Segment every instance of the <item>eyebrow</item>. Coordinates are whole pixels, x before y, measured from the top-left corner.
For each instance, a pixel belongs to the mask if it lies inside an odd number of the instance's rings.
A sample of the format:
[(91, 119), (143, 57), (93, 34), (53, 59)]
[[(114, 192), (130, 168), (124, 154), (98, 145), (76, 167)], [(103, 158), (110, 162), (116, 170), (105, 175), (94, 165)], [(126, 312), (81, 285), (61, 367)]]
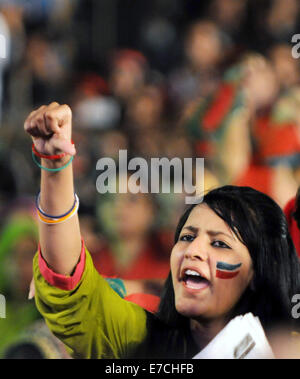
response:
[[(214, 236), (222, 235), (226, 236), (234, 241), (235, 239), (230, 235), (221, 231), (218, 231), (208, 230), (205, 232), (211, 236), (216, 237)], [(196, 234), (199, 230), (200, 229), (196, 227), (189, 225), (191, 226), (185, 226), (182, 230), (186, 229)]]
[(186, 229), (192, 232), (197, 233), (199, 229), (195, 227), (191, 226), (186, 226), (182, 228), (182, 230)]

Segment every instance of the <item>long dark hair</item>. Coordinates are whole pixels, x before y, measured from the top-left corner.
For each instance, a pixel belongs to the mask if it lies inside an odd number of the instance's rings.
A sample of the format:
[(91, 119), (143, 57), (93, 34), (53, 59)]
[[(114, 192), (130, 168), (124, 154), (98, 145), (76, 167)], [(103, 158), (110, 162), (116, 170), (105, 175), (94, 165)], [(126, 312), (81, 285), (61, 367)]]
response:
[[(211, 191), (204, 196), (203, 202), (211, 208), (218, 216), (222, 218), (240, 240), (248, 249), (252, 260), (254, 273), (252, 281), (242, 296), (235, 308), (232, 316), (251, 312), (258, 317), (266, 329), (278, 324), (282, 324), (295, 327), (291, 312), (292, 306), (291, 300), (294, 294), (300, 293), (300, 264), (293, 243), (289, 234), (286, 219), (280, 207), (267, 195), (248, 187), (224, 186)], [(181, 315), (176, 311), (174, 293), (171, 274), (169, 274), (164, 287), (157, 316), (169, 325), (184, 327), (188, 325), (188, 318)], [(177, 243), (181, 231), (195, 205), (189, 207), (181, 217), (175, 233), (175, 244)]]
[(297, 192), (295, 204), (295, 210), (293, 214), (293, 216), (297, 223), (298, 228), (300, 229), (300, 186)]

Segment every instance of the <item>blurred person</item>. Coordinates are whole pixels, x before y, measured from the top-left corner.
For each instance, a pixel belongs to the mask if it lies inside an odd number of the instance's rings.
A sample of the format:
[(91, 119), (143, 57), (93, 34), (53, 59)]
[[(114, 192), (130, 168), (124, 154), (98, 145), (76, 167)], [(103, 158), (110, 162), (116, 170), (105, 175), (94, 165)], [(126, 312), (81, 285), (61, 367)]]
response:
[(74, 172), (76, 172), (76, 185), (81, 195), (82, 199), (82, 203), (83, 207), (90, 209), (95, 200), (96, 194), (96, 189), (94, 181), (93, 173), (95, 168), (93, 164), (93, 147), (89, 141), (89, 139), (92, 139), (92, 134), (87, 131), (79, 130), (77, 129), (74, 133), (73, 137), (74, 143), (80, 144), (80, 153), (74, 160)]
[(257, 54), (248, 54), (242, 58), (238, 64), (234, 65), (225, 72), (223, 79), (218, 88), (212, 95), (190, 105), (185, 109), (182, 124), (193, 143), (197, 156), (206, 158), (220, 183), (232, 183), (247, 169), (252, 157), (251, 126), (252, 120), (265, 111), (274, 101), (278, 93), (278, 84), (271, 65), (265, 58)]
[[(165, 74), (170, 71), (174, 64), (180, 54), (180, 48), (178, 30), (175, 22), (171, 20), (170, 14), (163, 16), (163, 9), (161, 14), (147, 16), (147, 19), (143, 21), (139, 31), (139, 44), (150, 62), (152, 67), (162, 73)], [(181, 6), (179, 2), (167, 3), (167, 13), (172, 13), (171, 7), (177, 8), (179, 14), (182, 10), (178, 9)]]
[(298, 120), (297, 111), (298, 107), (297, 98), (295, 90), (279, 96), (279, 84), (272, 65), (267, 59), (257, 54), (251, 54), (245, 56), (238, 65), (234, 66), (225, 72), (224, 80), (212, 98), (207, 98), (195, 104), (192, 109), (186, 112), (187, 122), (183, 123), (188, 133), (193, 140), (197, 156), (203, 156), (207, 159), (219, 181), (225, 184), (230, 183), (242, 186), (250, 186), (267, 194), (277, 201), (283, 207), (298, 187), (296, 173), (298, 166), (299, 145)]
[(146, 157), (147, 158), (161, 156), (163, 149), (163, 145), (166, 138), (167, 127), (166, 118), (164, 114), (165, 104), (163, 93), (161, 88), (153, 85), (147, 85), (128, 101), (127, 111), (125, 115), (125, 122), (124, 129), (128, 134), (131, 145), (131, 151), (133, 155)]
[(59, 51), (58, 44), (41, 31), (36, 31), (28, 36), (25, 54), (24, 73), (27, 79), (28, 91), (27, 95), (30, 106), (38, 106), (44, 102), (48, 102), (54, 96), (59, 97), (63, 95), (67, 88), (68, 70), (63, 59), (64, 55)]
[[(135, 280), (138, 279), (165, 279), (169, 269), (169, 258), (160, 242), (158, 237), (153, 229), (155, 212), (155, 207), (151, 195), (146, 193), (133, 194), (129, 193), (124, 194), (119, 193), (108, 195), (107, 201), (102, 195), (97, 207), (97, 214), (100, 225), (106, 238), (104, 245), (93, 257), (94, 264), (97, 270), (102, 274), (109, 277), (116, 276), (123, 279)], [(118, 180), (128, 180), (122, 177)]]
[(247, 6), (249, 1), (247, 0), (235, 1), (237, 0), (212, 0), (209, 6), (207, 17), (208, 17), (215, 22), (225, 35), (232, 43), (239, 44), (243, 43), (245, 37), (243, 34), (245, 31), (244, 27), (244, 23), (246, 16)]
[(102, 155), (111, 157), (117, 154), (123, 143), (126, 149), (126, 138), (118, 129), (121, 116), (121, 110), (119, 105), (110, 93), (108, 85), (104, 78), (94, 72), (86, 72), (78, 75), (75, 79), (70, 95), (70, 99), (74, 113), (74, 143), (80, 142), (80, 154), (75, 157), (74, 164), (74, 169), (76, 173), (76, 185), (84, 203), (87, 207), (91, 208), (95, 201), (96, 194), (95, 179), (95, 167), (93, 164), (93, 159), (99, 159)]
[(289, 89), (282, 94), (277, 100), (273, 106), (268, 118), (269, 124), (265, 124), (257, 125), (257, 130), (255, 134), (259, 137), (256, 142), (261, 145), (259, 148), (262, 159), (268, 161), (270, 165), (276, 165), (277, 160), (282, 159), (290, 163), (290, 165), (296, 169), (299, 165), (300, 143), (300, 113), (299, 109), (300, 103), (300, 85)]
[(83, 211), (81, 210), (80, 214), (80, 218), (82, 226), (81, 231), (83, 237), (89, 247), (91, 254), (92, 254), (98, 251), (100, 246), (102, 245), (102, 241), (101, 236), (99, 236), (97, 228), (97, 221), (93, 211), (91, 209), (86, 207)]
[(74, 110), (74, 120), (76, 128), (83, 130), (105, 130), (114, 128), (119, 125), (121, 114), (120, 106), (110, 93), (108, 83), (99, 75), (93, 72), (86, 72), (75, 79), (75, 84), (73, 85), (71, 97), (71, 103)]
[(255, 139), (255, 146), (252, 164), (242, 177), (237, 180), (237, 184), (244, 185), (253, 185), (271, 196), (283, 207), (296, 191), (299, 185), (297, 177), (297, 173), (300, 169), (300, 126), (299, 108), (300, 93), (298, 87), (294, 87), (283, 93), (277, 100), (269, 113), (256, 119), (253, 125), (253, 135)]
[(242, 70), (242, 89), (244, 92), (246, 103), (251, 113), (255, 115), (267, 109), (273, 104), (277, 97), (279, 92), (279, 83), (273, 68), (268, 59), (259, 54), (249, 53), (244, 56), (241, 60)]
[(300, 5), (297, 0), (273, 0), (269, 9), (266, 20), (265, 25), (270, 35), (276, 40), (283, 42), (290, 42), (292, 35), (296, 32), (299, 25), (299, 19)]
[(161, 124), (164, 105), (164, 101), (162, 91), (157, 87), (148, 85), (150, 86), (145, 86), (137, 95), (130, 105), (128, 111), (128, 116), (133, 126), (132, 126), (137, 132), (140, 128), (141, 131), (146, 131), (155, 128), (159, 128), (159, 124)]
[(112, 54), (111, 65), (111, 69), (109, 75), (109, 86), (112, 93), (121, 103), (124, 107), (135, 94), (142, 89), (147, 80), (148, 62), (142, 53), (136, 50), (128, 49), (119, 49)]
[(194, 156), (193, 151), (192, 145), (191, 145), (190, 141), (182, 131), (175, 127), (171, 131), (169, 128), (165, 134), (163, 142), (163, 150), (162, 148), (163, 155), (171, 159), (175, 157), (182, 159)]
[(55, 0), (50, 2), (52, 6), (51, 11), (50, 9), (49, 20), (50, 24), (55, 25), (56, 28), (60, 28), (61, 26), (65, 27), (72, 19), (78, 2), (73, 2), (69, 0)]
[(267, 165), (259, 164), (256, 162), (250, 165), (241, 176), (237, 178), (234, 184), (240, 186), (246, 186), (250, 185), (263, 192), (269, 195), (282, 207), (283, 207), (294, 192), (297, 187), (297, 183), (292, 172), (290, 168), (284, 164), (273, 167)]
[(115, 161), (118, 159), (120, 150), (129, 150), (129, 141), (128, 134), (121, 130), (117, 128), (101, 133), (98, 137), (97, 145), (96, 150), (98, 153), (98, 157), (112, 157)]
[(226, 44), (222, 42), (222, 37), (217, 25), (210, 21), (206, 20), (200, 20), (189, 26), (186, 36), (184, 46), (185, 62), (181, 68), (175, 68), (169, 77), (169, 88), (170, 96), (176, 106), (184, 106), (185, 104), (202, 96), (207, 96), (213, 93), (216, 89), (220, 80), (220, 66), (226, 53)]
[(69, 355), (66, 351), (65, 347), (62, 342), (51, 333), (44, 320), (38, 320), (31, 324), (14, 339), (14, 341), (7, 345), (2, 355), (2, 359), (70, 359)]
[(38, 230), (36, 221), (33, 217), (31, 212), (21, 207), (11, 212), (4, 225), (1, 231), (0, 238), (0, 258), (1, 262), (0, 277), (0, 293), (4, 295), (6, 300), (6, 319), (1, 319), (0, 326), (0, 332), (1, 336), (0, 347), (0, 355), (2, 356), (3, 352), (7, 345), (13, 342), (31, 323), (40, 318), (40, 316), (33, 304), (28, 302), (28, 291), (31, 279), (33, 274), (31, 261), (37, 248)]
[(281, 90), (288, 90), (289, 88), (299, 84), (300, 69), (298, 60), (293, 58), (291, 54), (291, 46), (288, 44), (277, 44), (270, 48), (268, 53), (270, 60), (273, 65), (276, 75), (279, 81)]
[(93, 208), (97, 195), (95, 182), (96, 178), (95, 170), (96, 166), (95, 159), (100, 159), (97, 155), (98, 150), (98, 142), (99, 136), (96, 130), (81, 128), (77, 124), (73, 134), (73, 140), (74, 144), (78, 144), (80, 153), (74, 159), (73, 166), (76, 173), (76, 186), (81, 196), (82, 209), (84, 209), (84, 213), (87, 212), (89, 213)]
[(73, 138), (74, 144), (78, 144), (80, 153), (74, 159), (73, 165), (76, 176), (75, 182), (82, 199), (81, 204), (88, 210), (93, 210), (97, 195), (96, 186), (96, 162), (103, 157), (109, 157), (117, 161), (119, 154), (119, 150), (128, 149), (128, 140), (126, 136), (123, 132), (116, 129), (106, 130), (87, 130), (77, 127), (74, 131)]
[(258, 0), (251, 2), (252, 8), (252, 17), (250, 26), (251, 30), (251, 34), (249, 37), (251, 48), (255, 48), (262, 52), (266, 52), (275, 44), (290, 44), (293, 35), (299, 33), (299, 4), (298, 0), (277, 0), (263, 1)]

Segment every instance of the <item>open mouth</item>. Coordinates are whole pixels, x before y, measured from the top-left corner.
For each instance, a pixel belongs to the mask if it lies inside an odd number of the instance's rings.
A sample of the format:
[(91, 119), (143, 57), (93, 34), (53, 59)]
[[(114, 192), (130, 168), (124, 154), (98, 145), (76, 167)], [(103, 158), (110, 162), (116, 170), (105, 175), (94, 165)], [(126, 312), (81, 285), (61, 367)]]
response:
[(184, 271), (182, 278), (182, 280), (186, 288), (197, 290), (203, 289), (209, 286), (210, 282), (196, 271), (191, 269), (188, 269)]

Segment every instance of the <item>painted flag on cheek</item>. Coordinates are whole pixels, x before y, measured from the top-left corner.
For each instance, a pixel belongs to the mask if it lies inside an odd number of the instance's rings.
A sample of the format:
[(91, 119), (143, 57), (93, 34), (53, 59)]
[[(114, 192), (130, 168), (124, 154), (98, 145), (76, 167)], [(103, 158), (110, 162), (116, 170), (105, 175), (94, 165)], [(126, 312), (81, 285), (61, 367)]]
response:
[(218, 278), (225, 279), (229, 279), (233, 278), (237, 276), (240, 270), (239, 270), (242, 264), (242, 263), (237, 264), (233, 265), (225, 262), (217, 262), (216, 269), (216, 277)]

